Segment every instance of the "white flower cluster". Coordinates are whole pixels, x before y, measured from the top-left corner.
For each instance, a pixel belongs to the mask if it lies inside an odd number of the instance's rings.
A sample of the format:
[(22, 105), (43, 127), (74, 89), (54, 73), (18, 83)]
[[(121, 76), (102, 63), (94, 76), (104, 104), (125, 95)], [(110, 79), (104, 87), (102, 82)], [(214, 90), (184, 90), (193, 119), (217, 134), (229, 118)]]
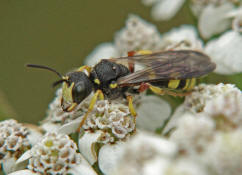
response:
[(83, 127), (86, 130), (102, 130), (105, 134), (100, 141), (101, 143), (113, 142), (116, 140), (122, 139), (126, 137), (126, 136), (134, 131), (135, 127), (135, 121), (133, 117), (131, 115), (127, 106), (117, 103), (111, 103), (106, 100), (102, 100), (97, 102), (94, 108), (94, 109), (87, 119)]
[(239, 97), (241, 94), (240, 90), (233, 85), (220, 83), (221, 84), (215, 85), (211, 85), (201, 84), (195, 87), (193, 91), (190, 95), (186, 96), (185, 100), (184, 105), (186, 109), (196, 113), (199, 112), (203, 112), (207, 106), (206, 102), (207, 103), (211, 100), (215, 100), (217, 96), (218, 97), (225, 96), (228, 94), (230, 95), (235, 94)]
[[(193, 175), (208, 175), (212, 174), (223, 175), (240, 175), (242, 170), (241, 167), (242, 161), (241, 157), (242, 153), (241, 145), (242, 131), (242, 111), (242, 94), (239, 89), (230, 84), (208, 85), (203, 84), (195, 88), (194, 92), (190, 95), (186, 97), (186, 101), (182, 106), (182, 113), (176, 114), (173, 130), (169, 134), (168, 141), (161, 138), (152, 136), (138, 132), (131, 141), (121, 145), (102, 147), (99, 153), (100, 169), (106, 174), (126, 174), (130, 175), (147, 174), (180, 175), (184, 174)], [(103, 157), (108, 157), (108, 160)]]
[[(200, 32), (203, 37), (207, 39), (216, 34), (221, 33), (228, 29), (231, 25), (232, 20), (232, 28), (236, 31), (241, 32), (241, 26), (242, 14), (241, 10), (242, 4), (240, 0), (190, 0), (190, 7), (193, 13), (198, 19), (198, 27)], [(179, 10), (185, 2), (185, 0), (152, 0), (154, 1), (148, 0), (143, 0), (144, 5), (153, 5), (151, 13), (153, 18), (157, 20), (168, 20), (175, 16)]]
[(32, 171), (41, 173), (42, 174), (50, 174), (54, 175), (61, 174), (66, 175), (69, 169), (70, 169), (74, 166), (80, 163), (80, 161), (76, 152), (77, 151), (77, 147), (75, 143), (66, 135), (59, 134), (53, 133), (47, 133), (41, 141), (35, 145), (34, 146), (31, 150), (31, 157), (29, 160), (28, 169), (32, 170)]
[(8, 159), (11, 157), (18, 159), (25, 151), (29, 149), (31, 145), (30, 144), (27, 138), (28, 132), (27, 128), (23, 126), (23, 125), (12, 119), (8, 120), (7, 120), (0, 122), (0, 163), (4, 160)]
[[(126, 23), (126, 27), (121, 30), (116, 34), (114, 39), (115, 43), (106, 43), (102, 44), (95, 49), (94, 52), (89, 55), (86, 60), (86, 64), (93, 65), (97, 63), (100, 59), (114, 57), (119, 57), (127, 54), (128, 51), (147, 50), (156, 51), (189, 49), (196, 50), (206, 53), (217, 66), (215, 72), (221, 74), (233, 74), (242, 72), (242, 59), (239, 57), (242, 53), (242, 36), (240, 32), (236, 30), (231, 30), (225, 33), (219, 37), (209, 41), (205, 46), (202, 40), (198, 36), (197, 30), (194, 26), (188, 25), (184, 25), (178, 28), (175, 28), (168, 32), (162, 35), (158, 32), (154, 25), (151, 24), (136, 16), (133, 15), (128, 18)], [(208, 26), (207, 26), (201, 25), (203, 31), (212, 33), (208, 35), (214, 35), (212, 29), (217, 30), (223, 29), (217, 23), (218, 19), (216, 19), (210, 23), (213, 24), (210, 31)], [(229, 14), (226, 13), (227, 17), (222, 17), (222, 19), (231, 19), (227, 16), (235, 17), (242, 20), (241, 16), (242, 12), (241, 8), (240, 10), (228, 12)], [(213, 19), (213, 15), (205, 16), (205, 24), (207, 25), (207, 20)], [(238, 19), (236, 24), (241, 25)], [(142, 32), (137, 32), (138, 29)], [(132, 26), (134, 22), (136, 25)]]
[(198, 162), (216, 174), (230, 174), (239, 175), (241, 171), (241, 167), (242, 161), (241, 157), (242, 153), (241, 145), (242, 129), (242, 94), (240, 90), (234, 86), (229, 84), (221, 84), (215, 85), (200, 85), (194, 89), (194, 92), (187, 96), (184, 103), (173, 116), (172, 120), (168, 126), (169, 129), (173, 128), (170, 134), (170, 140), (178, 144), (180, 156), (187, 157)]
[[(132, 139), (125, 144), (117, 145), (120, 147), (114, 146), (116, 145), (111, 145), (107, 147), (102, 147), (100, 151), (100, 166), (99, 166), (103, 173), (109, 175), (113, 174), (118, 175), (124, 174), (131, 175), (145, 174), (159, 175), (164, 173), (167, 167), (176, 154), (177, 149), (175, 144), (162, 138), (152, 135), (140, 132), (138, 132)], [(119, 156), (119, 158), (115, 160), (115, 159), (110, 156)]]
[(159, 46), (161, 38), (159, 33), (154, 25), (150, 24), (138, 17), (134, 15), (130, 15), (127, 21), (126, 22), (126, 27), (119, 31), (116, 35), (114, 39), (115, 47), (117, 48), (119, 55), (124, 56), (122, 55), (127, 55), (127, 52), (131, 51), (142, 50), (150, 50), (154, 51), (159, 50)]

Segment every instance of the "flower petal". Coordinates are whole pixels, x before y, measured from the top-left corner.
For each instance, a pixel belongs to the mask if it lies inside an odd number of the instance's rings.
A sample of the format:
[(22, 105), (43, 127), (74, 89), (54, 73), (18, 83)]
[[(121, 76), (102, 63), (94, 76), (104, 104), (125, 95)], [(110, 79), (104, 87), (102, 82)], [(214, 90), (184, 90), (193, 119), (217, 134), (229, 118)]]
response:
[(98, 45), (91, 54), (88, 55), (85, 60), (85, 64), (90, 65), (95, 65), (100, 60), (105, 58), (106, 59), (110, 58), (111, 57), (117, 57), (118, 55), (118, 54), (115, 47), (112, 43), (105, 43)]
[(198, 35), (197, 30), (194, 26), (190, 25), (182, 25), (181, 27), (175, 28), (168, 32), (163, 35), (161, 45), (161, 50), (166, 50), (175, 49), (180, 50), (187, 49), (202, 50), (203, 46), (203, 43), (201, 39), (199, 39)]
[(208, 5), (202, 12), (199, 18), (199, 20), (198, 27), (201, 34), (205, 39), (207, 39), (216, 34), (218, 34), (224, 31), (229, 28), (231, 24), (231, 20), (228, 18), (226, 16), (229, 11), (233, 10), (234, 6), (230, 3), (225, 3), (219, 6), (216, 6), (212, 4)]
[(206, 45), (205, 51), (217, 65), (217, 67), (215, 71), (216, 73), (225, 74), (232, 74), (242, 72), (242, 61), (241, 57), (242, 53), (242, 35), (239, 33), (235, 31), (228, 31), (219, 38), (211, 41)]
[(170, 118), (170, 119), (164, 129), (163, 132), (165, 134), (176, 128), (178, 123), (179, 118), (185, 114), (185, 113), (189, 113), (189, 111), (186, 111), (185, 107), (184, 109), (184, 105), (181, 105), (176, 108), (174, 113), (173, 114)]
[(70, 173), (74, 175), (97, 175), (97, 174), (91, 166), (85, 159), (81, 154), (79, 154), (81, 161), (80, 161), (81, 163), (79, 165), (75, 166), (68, 171), (68, 173)]
[(27, 162), (22, 162), (18, 164), (16, 164), (16, 159), (12, 157), (10, 158), (9, 158), (3, 161), (2, 166), (3, 170), (6, 174), (10, 174), (12, 172), (23, 169), (27, 166)]
[(31, 151), (29, 150), (25, 152), (16, 162), (17, 164), (22, 162), (28, 159), (32, 156), (31, 153)]
[(65, 124), (58, 129), (58, 133), (69, 134), (76, 132), (76, 131), (80, 125), (81, 119), (83, 117), (80, 117), (76, 119), (71, 122), (70, 122), (66, 124)]
[(50, 122), (46, 122), (42, 124), (41, 127), (44, 131), (49, 132), (55, 132), (59, 129), (61, 125), (59, 124), (55, 124)]
[(95, 150), (95, 143), (96, 143), (103, 132), (101, 131), (96, 131), (95, 133), (87, 132), (85, 132), (83, 136), (80, 138), (79, 139), (78, 144), (80, 153), (86, 158), (88, 162), (92, 165), (97, 161), (97, 154)]
[(162, 0), (156, 4), (153, 8), (151, 13), (153, 18), (156, 20), (169, 20), (173, 17), (175, 16), (178, 11), (182, 6), (184, 4), (185, 0)]
[(149, 95), (151, 96), (143, 96), (140, 103), (141, 103), (137, 111), (138, 112), (138, 116), (136, 122), (138, 128), (141, 128), (150, 131), (155, 131), (155, 130), (163, 125), (165, 120), (168, 118), (171, 113), (171, 108), (169, 104), (165, 101), (159, 97), (154, 95)]
[(105, 145), (100, 149), (98, 159), (99, 167), (101, 171), (105, 174), (112, 174), (113, 171), (116, 166), (117, 168), (118, 163), (119, 163), (118, 161), (123, 152), (123, 147), (121, 146), (125, 145), (121, 142), (118, 142), (114, 145)]
[(8, 175), (40, 175), (37, 173), (35, 173), (30, 170), (29, 170), (25, 169), (27, 170), (22, 170), (16, 171)]

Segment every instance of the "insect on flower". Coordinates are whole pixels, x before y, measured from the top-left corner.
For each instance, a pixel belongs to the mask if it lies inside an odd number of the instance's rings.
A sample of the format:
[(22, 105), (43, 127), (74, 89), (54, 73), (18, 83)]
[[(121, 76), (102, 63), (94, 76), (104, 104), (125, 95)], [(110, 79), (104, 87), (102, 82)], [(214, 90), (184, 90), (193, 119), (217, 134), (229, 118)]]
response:
[[(84, 116), (81, 122), (80, 127), (83, 125), (88, 115), (92, 110), (98, 98), (102, 99), (106, 98), (110, 100), (121, 97), (127, 99), (129, 108), (131, 115), (136, 116), (135, 110), (133, 106), (133, 100), (131, 95), (139, 93), (149, 89), (155, 93), (160, 95), (167, 94), (174, 96), (184, 96), (190, 92), (196, 83), (196, 79), (205, 75), (213, 71), (216, 67), (215, 63), (211, 62), (209, 57), (203, 53), (191, 50), (178, 50), (174, 51), (168, 51), (153, 53), (149, 51), (133, 51), (128, 53), (128, 57), (124, 57), (107, 59), (102, 59), (99, 63), (92, 67), (86, 65), (81, 67), (75, 71), (70, 72), (63, 76), (54, 69), (40, 65), (29, 64), (26, 66), (37, 68), (46, 69), (56, 73), (61, 79), (53, 84), (55, 86), (62, 83), (62, 96), (61, 105), (64, 111), (70, 112), (88, 96), (94, 89), (95, 93), (92, 98), (87, 112)], [(143, 70), (134, 71), (135, 64), (140, 64), (144, 66)]]

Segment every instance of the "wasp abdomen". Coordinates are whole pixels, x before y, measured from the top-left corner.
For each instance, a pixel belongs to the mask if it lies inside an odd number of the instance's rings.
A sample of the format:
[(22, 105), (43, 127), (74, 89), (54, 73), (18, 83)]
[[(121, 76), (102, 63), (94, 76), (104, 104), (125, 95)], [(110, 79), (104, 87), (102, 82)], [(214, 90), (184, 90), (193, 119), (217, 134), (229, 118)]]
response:
[(191, 78), (193, 79), (189, 79), (175, 80), (167, 80), (163, 81), (151, 82), (152, 85), (155, 86), (162, 88), (166, 88), (170, 89), (179, 90), (189, 91), (190, 90), (195, 86), (196, 80), (195, 78)]

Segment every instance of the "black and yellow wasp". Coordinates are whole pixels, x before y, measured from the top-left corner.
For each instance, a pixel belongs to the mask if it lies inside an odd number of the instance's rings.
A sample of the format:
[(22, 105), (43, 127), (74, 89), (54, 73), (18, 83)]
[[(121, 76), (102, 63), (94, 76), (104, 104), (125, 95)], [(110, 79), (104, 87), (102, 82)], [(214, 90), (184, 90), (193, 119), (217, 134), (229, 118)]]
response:
[[(63, 110), (68, 112), (71, 111), (87, 97), (94, 90), (95, 92), (93, 97), (92, 97), (88, 111), (85, 115), (80, 125), (81, 127), (83, 125), (88, 115), (92, 110), (98, 98), (112, 100), (121, 97), (127, 99), (130, 112), (133, 116), (137, 116), (133, 106), (132, 97), (130, 94), (135, 93), (139, 93), (147, 89), (149, 89), (158, 95), (169, 94), (175, 96), (183, 96), (190, 92), (195, 85), (196, 79), (205, 75), (211, 72), (215, 69), (216, 65), (212, 62), (208, 56), (200, 52), (189, 50), (178, 50), (176, 51), (168, 51), (153, 53), (149, 51), (145, 51), (129, 52), (128, 56), (124, 57), (107, 59), (103, 59), (93, 67), (87, 66), (83, 66), (76, 70), (77, 71), (70, 72), (63, 76), (55, 70), (45, 66), (29, 64), (26, 66), (45, 69), (55, 72), (61, 79), (53, 84), (55, 85), (62, 83), (62, 98), (61, 103)], [(134, 71), (135, 64), (140, 64), (144, 66), (143, 70)]]

